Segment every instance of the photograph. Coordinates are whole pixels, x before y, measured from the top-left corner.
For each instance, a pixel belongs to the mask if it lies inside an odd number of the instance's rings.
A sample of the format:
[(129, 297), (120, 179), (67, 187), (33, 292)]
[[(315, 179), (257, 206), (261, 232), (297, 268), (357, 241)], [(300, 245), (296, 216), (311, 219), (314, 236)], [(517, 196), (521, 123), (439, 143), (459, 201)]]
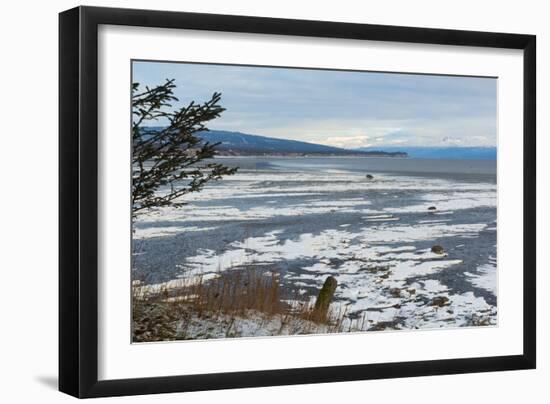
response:
[(307, 67), (241, 65), (132, 59), (128, 88), (131, 112), (131, 206), (127, 206), (131, 222), (131, 343), (169, 341), (379, 332), (401, 332), (498, 326), (497, 199), (497, 77), (322, 69)]

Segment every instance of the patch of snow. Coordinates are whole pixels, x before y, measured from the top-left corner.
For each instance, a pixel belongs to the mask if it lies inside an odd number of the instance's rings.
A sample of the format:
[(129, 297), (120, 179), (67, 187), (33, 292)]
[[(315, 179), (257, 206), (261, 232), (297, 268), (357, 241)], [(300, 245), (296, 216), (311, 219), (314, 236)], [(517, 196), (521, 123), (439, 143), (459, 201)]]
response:
[(133, 238), (134, 240), (146, 239), (156, 237), (172, 236), (172, 235), (180, 233), (193, 232), (207, 231), (212, 230), (218, 227), (201, 227), (191, 226), (187, 227), (179, 226), (167, 226), (165, 227), (158, 227), (136, 228), (134, 229)]
[(480, 266), (477, 269), (478, 274), (465, 273), (472, 284), (477, 287), (488, 291), (492, 293), (496, 296), (497, 292), (497, 269), (496, 265), (492, 263), (488, 263)]

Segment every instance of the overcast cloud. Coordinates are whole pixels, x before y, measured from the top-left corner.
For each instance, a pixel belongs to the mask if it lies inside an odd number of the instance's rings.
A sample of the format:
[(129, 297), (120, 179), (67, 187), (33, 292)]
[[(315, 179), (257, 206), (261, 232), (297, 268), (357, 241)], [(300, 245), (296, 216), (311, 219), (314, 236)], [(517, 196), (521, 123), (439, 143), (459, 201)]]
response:
[(152, 86), (162, 83), (165, 79), (174, 78), (177, 86), (175, 93), (182, 104), (193, 100), (199, 102), (208, 100), (214, 92), (222, 92), (221, 105), (227, 109), (221, 117), (208, 124), (211, 129), (237, 131), (252, 134), (305, 141), (349, 148), (373, 146), (496, 146), (496, 103), (497, 79), (480, 78), (296, 69), (173, 63), (133, 62), (133, 81)]

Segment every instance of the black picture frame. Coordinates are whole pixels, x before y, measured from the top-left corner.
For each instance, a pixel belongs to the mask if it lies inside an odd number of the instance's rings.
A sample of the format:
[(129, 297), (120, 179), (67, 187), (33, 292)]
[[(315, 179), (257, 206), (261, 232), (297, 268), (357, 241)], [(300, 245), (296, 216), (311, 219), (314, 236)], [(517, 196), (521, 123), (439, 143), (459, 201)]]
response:
[[(78, 7), (59, 14), (59, 235), (59, 390), (77, 397), (96, 397), (314, 383), (525, 369), (534, 369), (536, 364), (536, 125), (536, 36), (528, 35), (314, 21), (176, 12), (88, 7)], [(521, 355), (356, 365), (173, 376), (99, 381), (98, 374), (98, 94), (98, 28), (100, 24), (149, 27), (350, 39), (516, 49), (523, 50), (524, 69), (523, 86), (523, 139), (524, 143), (523, 236), (524, 259), (523, 267), (523, 351)]]

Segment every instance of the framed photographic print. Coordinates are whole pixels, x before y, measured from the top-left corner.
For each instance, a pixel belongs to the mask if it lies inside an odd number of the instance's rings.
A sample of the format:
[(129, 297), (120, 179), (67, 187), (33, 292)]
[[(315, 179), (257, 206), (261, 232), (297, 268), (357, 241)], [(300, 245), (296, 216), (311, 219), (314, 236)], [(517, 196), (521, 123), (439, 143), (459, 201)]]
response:
[(78, 397), (94, 397), (535, 368), (535, 99), (535, 36), (479, 32), (173, 12), (80, 7), (60, 13), (60, 390)]

